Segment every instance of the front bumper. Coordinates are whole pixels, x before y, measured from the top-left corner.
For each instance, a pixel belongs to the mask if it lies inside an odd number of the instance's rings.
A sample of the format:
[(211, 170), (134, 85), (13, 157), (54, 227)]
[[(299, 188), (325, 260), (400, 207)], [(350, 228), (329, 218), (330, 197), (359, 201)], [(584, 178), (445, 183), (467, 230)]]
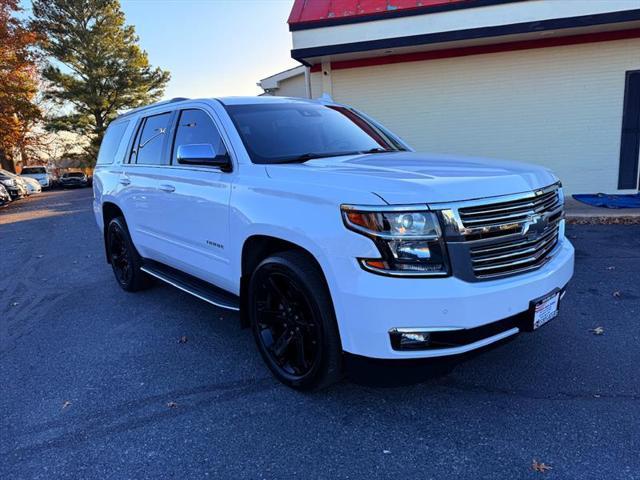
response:
[(344, 351), (351, 354), (377, 359), (405, 359), (439, 357), (463, 354), (511, 337), (523, 328), (517, 324), (496, 333), (487, 328), (487, 336), (463, 345), (425, 350), (393, 350), (388, 332), (395, 328), (419, 328), (469, 331), (517, 316), (529, 310), (531, 301), (556, 289), (563, 289), (572, 277), (574, 265), (574, 248), (563, 236), (552, 259), (538, 270), (505, 278), (482, 282), (468, 282), (455, 277), (420, 279), (386, 277), (365, 272), (355, 261), (345, 258), (340, 259), (331, 289)]
[(63, 187), (86, 187), (88, 186), (88, 182), (83, 182), (77, 181), (73, 182), (61, 181), (60, 184)]
[(23, 197), (26, 193), (24, 190), (18, 187), (5, 187), (12, 199), (15, 199)]

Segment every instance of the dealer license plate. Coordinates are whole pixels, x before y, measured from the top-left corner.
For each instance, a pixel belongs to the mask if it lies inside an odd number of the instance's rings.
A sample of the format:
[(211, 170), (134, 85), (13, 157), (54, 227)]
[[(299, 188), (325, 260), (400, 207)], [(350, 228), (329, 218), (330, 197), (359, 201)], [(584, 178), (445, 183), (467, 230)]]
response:
[(560, 293), (559, 291), (550, 294), (534, 302), (534, 307), (533, 328), (534, 330), (547, 323), (558, 315), (558, 310)]

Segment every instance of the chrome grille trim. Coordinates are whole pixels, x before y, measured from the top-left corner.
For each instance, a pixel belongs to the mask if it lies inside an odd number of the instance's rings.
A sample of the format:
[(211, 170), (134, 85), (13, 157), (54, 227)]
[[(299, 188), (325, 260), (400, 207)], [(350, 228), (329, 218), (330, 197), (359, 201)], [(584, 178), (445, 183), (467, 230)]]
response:
[(471, 229), (473, 233), (479, 229), (490, 229), (496, 226), (510, 225), (514, 223), (526, 222), (531, 216), (542, 213), (553, 212), (561, 207), (556, 185), (547, 188), (525, 194), (520, 198), (502, 202), (491, 203), (476, 207), (471, 206), (459, 208), (458, 212), (462, 225), (466, 229)]
[[(490, 247), (482, 247), (473, 249), (474, 255), (480, 256), (487, 253), (492, 251), (509, 249), (518, 248), (522, 246), (527, 246), (531, 244), (537, 243), (540, 239), (535, 240), (523, 240), (511, 242), (495, 244)], [(545, 234), (541, 238), (547, 238), (551, 235), (557, 233), (550, 231)]]
[(476, 200), (442, 204), (430, 204), (431, 209), (438, 210), (443, 223), (454, 275), (468, 281), (478, 281), (514, 275), (538, 269), (548, 262), (554, 256), (560, 241), (559, 234), (563, 213), (563, 204), (562, 197), (559, 193), (560, 184), (555, 184), (530, 192)]
[[(506, 273), (512, 273), (514, 269), (519, 269), (523, 267), (537, 268), (546, 262), (547, 254), (551, 252), (556, 245), (558, 239), (555, 231), (550, 237), (542, 242), (537, 246), (533, 248), (533, 252), (529, 252), (531, 254), (524, 257), (504, 262), (504, 258), (498, 257), (491, 259), (487, 259), (485, 264), (478, 265), (476, 260), (472, 260), (474, 272), (478, 278), (484, 278), (502, 275)], [(523, 255), (523, 252), (511, 254), (512, 256)]]
[[(527, 243), (524, 249), (509, 245), (503, 247), (503, 248), (512, 247), (508, 252), (490, 256), (477, 256), (477, 252), (473, 249), (470, 249), (472, 261), (476, 270), (480, 269), (483, 264), (490, 263), (502, 260), (530, 254), (535, 254), (557, 240), (557, 231), (554, 229), (549, 231), (547, 235), (539, 239)], [(474, 265), (478, 265), (477, 269)]]

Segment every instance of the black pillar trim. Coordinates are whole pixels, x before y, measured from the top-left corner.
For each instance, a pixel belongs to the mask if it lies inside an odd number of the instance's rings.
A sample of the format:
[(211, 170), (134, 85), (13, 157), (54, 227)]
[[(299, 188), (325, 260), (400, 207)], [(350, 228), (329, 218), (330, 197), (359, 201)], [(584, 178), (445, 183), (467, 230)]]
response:
[(638, 176), (639, 162), (640, 138), (640, 70), (626, 71), (624, 99), (622, 120), (620, 153), (618, 187), (620, 189), (640, 189)]

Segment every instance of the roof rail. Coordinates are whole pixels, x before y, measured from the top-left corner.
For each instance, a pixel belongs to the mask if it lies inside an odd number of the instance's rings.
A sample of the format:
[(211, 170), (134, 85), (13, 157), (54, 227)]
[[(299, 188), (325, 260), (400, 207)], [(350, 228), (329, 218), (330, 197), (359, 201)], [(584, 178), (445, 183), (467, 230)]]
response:
[(167, 104), (189, 100), (189, 98), (185, 97), (176, 97), (171, 99), (159, 102), (152, 104), (139, 107), (132, 109), (118, 116), (117, 118), (122, 118), (141, 111), (155, 107)]

